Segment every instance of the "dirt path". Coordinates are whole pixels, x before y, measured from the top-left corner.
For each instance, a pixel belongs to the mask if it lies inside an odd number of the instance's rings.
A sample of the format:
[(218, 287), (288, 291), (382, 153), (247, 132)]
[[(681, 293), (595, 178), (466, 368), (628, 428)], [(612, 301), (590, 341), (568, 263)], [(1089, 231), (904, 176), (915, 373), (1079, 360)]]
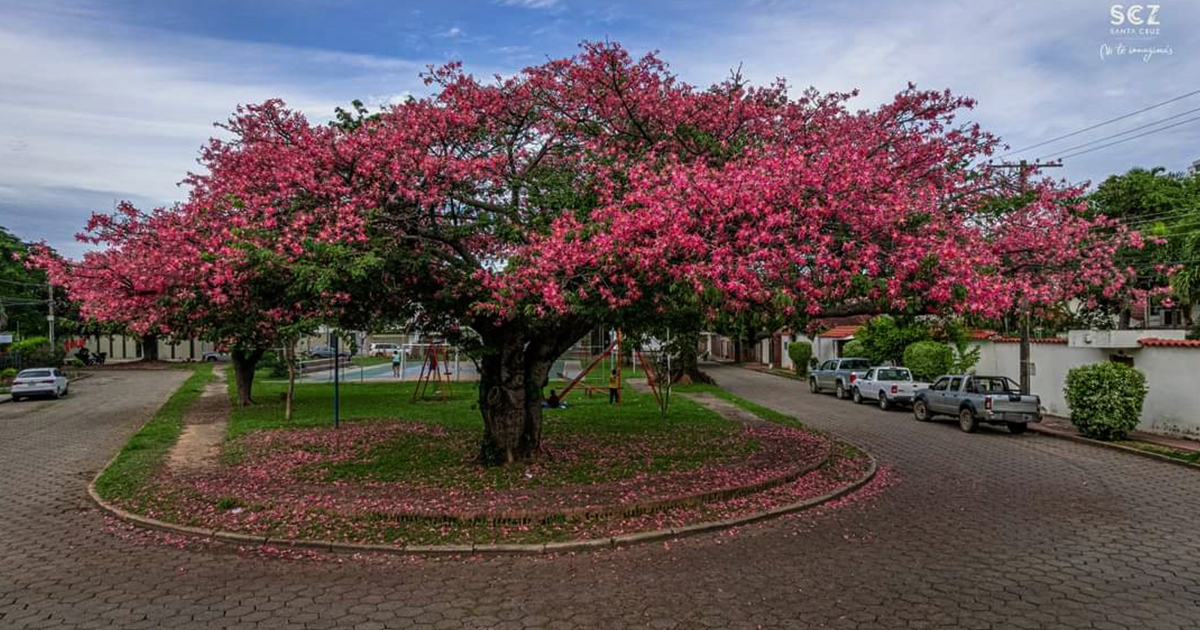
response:
[(174, 469), (192, 469), (213, 464), (219, 454), (219, 447), (225, 436), (227, 422), (231, 407), (227, 391), (225, 372), (219, 368), (214, 370), (214, 378), (184, 415), (184, 426), (182, 434), (170, 453), (167, 464)]

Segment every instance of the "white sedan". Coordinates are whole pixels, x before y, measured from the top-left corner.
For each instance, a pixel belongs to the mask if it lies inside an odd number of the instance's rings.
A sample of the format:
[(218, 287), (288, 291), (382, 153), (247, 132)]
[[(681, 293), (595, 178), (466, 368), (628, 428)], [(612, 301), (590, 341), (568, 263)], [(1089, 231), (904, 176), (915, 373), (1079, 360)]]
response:
[(18, 373), (12, 384), (10, 392), (13, 402), (17, 402), (26, 397), (41, 395), (57, 398), (67, 395), (69, 383), (66, 374), (57, 368), (39, 368), (24, 370)]

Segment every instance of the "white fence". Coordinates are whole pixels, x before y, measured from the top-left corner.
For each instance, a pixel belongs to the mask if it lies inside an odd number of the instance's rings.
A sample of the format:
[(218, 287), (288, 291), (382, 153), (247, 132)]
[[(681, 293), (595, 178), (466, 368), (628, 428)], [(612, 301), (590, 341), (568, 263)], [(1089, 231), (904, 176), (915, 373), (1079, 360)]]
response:
[[(1070, 346), (1065, 339), (1054, 343), (1040, 342), (1031, 344), (1032, 377), (1031, 390), (1040, 396), (1049, 413), (1065, 417), (1070, 415), (1063, 390), (1067, 371), (1074, 367), (1112, 360), (1132, 361), (1133, 366), (1145, 374), (1149, 388), (1139, 429), (1161, 433), (1200, 436), (1200, 344), (1189, 343), (1177, 346), (1142, 345), (1134, 348), (1108, 349)], [(977, 373), (1003, 375), (1019, 382), (1019, 343), (1009, 340), (976, 342), (981, 350), (981, 359), (976, 369)], [(1147, 337), (1155, 336), (1153, 331), (1148, 331)]]

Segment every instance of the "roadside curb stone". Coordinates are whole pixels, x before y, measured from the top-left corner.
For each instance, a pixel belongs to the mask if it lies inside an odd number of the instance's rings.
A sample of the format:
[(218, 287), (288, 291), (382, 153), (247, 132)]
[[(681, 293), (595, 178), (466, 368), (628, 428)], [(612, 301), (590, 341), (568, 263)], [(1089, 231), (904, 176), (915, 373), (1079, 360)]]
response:
[(742, 516), (680, 527), (646, 531), (605, 538), (572, 540), (559, 542), (524, 544), (410, 545), (402, 546), (348, 543), (320, 540), (277, 538), (218, 530), (209, 530), (175, 524), (135, 514), (106, 502), (95, 489), (95, 483), (107, 466), (88, 484), (87, 491), (89, 496), (101, 509), (126, 522), (149, 529), (204, 538), (228, 544), (279, 547), (307, 548), (340, 553), (374, 553), (424, 555), (452, 555), (473, 554), (488, 555), (535, 554), (592, 550), (600, 548), (647, 543), (726, 529), (812, 508), (854, 492), (870, 481), (877, 473), (877, 461), (868, 453), (869, 469), (858, 478), (826, 494), (787, 505)]

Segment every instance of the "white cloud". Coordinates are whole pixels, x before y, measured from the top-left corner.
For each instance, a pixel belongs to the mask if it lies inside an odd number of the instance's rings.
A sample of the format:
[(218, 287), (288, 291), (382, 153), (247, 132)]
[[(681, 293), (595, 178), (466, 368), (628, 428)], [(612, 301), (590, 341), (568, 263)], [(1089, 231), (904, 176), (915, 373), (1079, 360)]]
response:
[(516, 6), (531, 9), (552, 9), (561, 6), (559, 0), (502, 0), (502, 4), (509, 6)]
[(108, 209), (113, 199), (131, 198), (147, 204), (168, 204), (187, 195), (175, 184), (198, 165), (194, 161), (205, 139), (220, 132), (211, 123), (226, 119), (237, 105), (279, 97), (316, 120), (328, 119), (334, 107), (369, 94), (404, 95), (425, 90), (418, 76), (426, 62), (331, 51), (218, 40), (105, 24), (98, 28), (94, 14), (79, 21), (57, 16), (51, 23), (34, 14), (13, 12), (0, 21), (0, 192), (0, 222), (26, 238), (48, 238), (56, 246), (72, 251), (69, 239), (91, 211)]
[[(1194, 78), (1200, 75), (1200, 38), (1193, 26), (1200, 23), (1200, 4), (1175, 3), (1163, 9), (1163, 40), (1174, 47), (1176, 55), (1146, 63), (1129, 59), (1101, 60), (1095, 51), (1109, 38), (1107, 4), (1092, 1), (987, 3), (945, 0), (918, 4), (869, 2), (819, 6), (770, 1), (756, 3), (719, 25), (691, 22), (664, 40), (638, 41), (642, 48), (661, 48), (663, 57), (688, 79), (700, 83), (713, 82), (744, 62), (744, 72), (758, 84), (783, 75), (796, 88), (812, 85), (823, 91), (863, 90), (855, 105), (870, 108), (891, 97), (910, 80), (927, 89), (947, 89), (979, 100), (970, 116), (1018, 148), (1099, 122), (1197, 88)], [(1075, 180), (1094, 179), (1138, 165), (1161, 164), (1179, 170), (1200, 154), (1199, 123), (1071, 160), (1061, 174)], [(1132, 127), (1200, 104), (1199, 97), (1126, 121)], [(1117, 125), (1096, 130), (1097, 137), (1124, 129)]]

